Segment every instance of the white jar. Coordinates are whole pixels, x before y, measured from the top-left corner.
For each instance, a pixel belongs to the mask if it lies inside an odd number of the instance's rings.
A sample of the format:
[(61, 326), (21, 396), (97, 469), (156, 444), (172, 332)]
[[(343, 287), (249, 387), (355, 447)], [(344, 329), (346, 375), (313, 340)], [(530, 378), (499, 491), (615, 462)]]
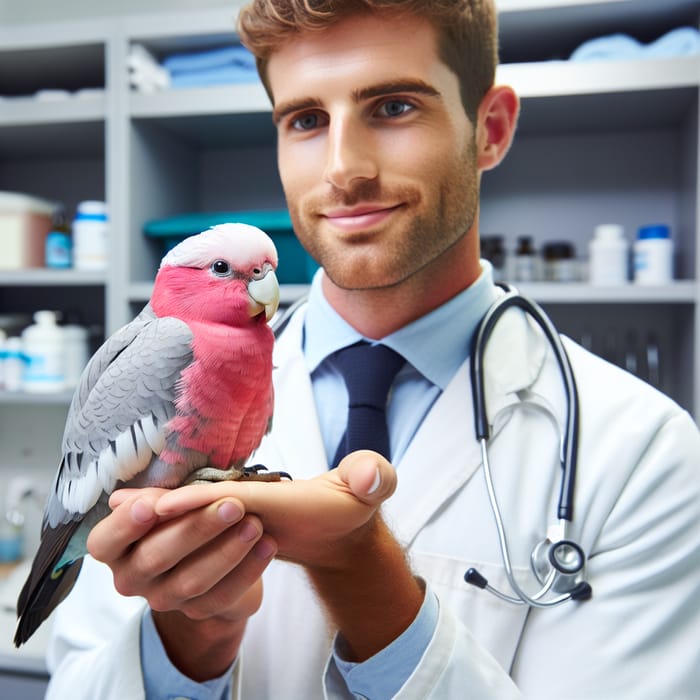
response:
[(616, 224), (603, 224), (596, 226), (594, 236), (589, 245), (589, 280), (592, 285), (616, 285), (625, 284), (628, 280), (628, 258), (629, 254), (627, 241), (624, 236), (624, 228)]
[(100, 201), (84, 201), (78, 205), (76, 216), (72, 224), (73, 250), (73, 264), (76, 269), (89, 270), (102, 270), (107, 267), (109, 246), (108, 235), (108, 220), (106, 204)]
[(652, 225), (639, 228), (638, 237), (634, 244), (634, 282), (643, 285), (658, 285), (670, 283), (673, 279), (673, 245), (670, 235), (669, 227), (665, 225)]
[(63, 335), (64, 349), (63, 370), (66, 389), (72, 389), (76, 387), (79, 381), (81, 375), (89, 359), (89, 353), (88, 332), (86, 328), (76, 324), (62, 326)]
[(22, 338), (13, 336), (8, 338), (5, 343), (4, 352), (4, 387), (6, 391), (11, 392), (21, 391), (23, 384), (25, 365)]
[(56, 322), (56, 314), (52, 311), (39, 311), (34, 314), (35, 324), (28, 327), (22, 333), (23, 353), (27, 363), (25, 368), (22, 387), (26, 391), (32, 393), (46, 393), (62, 391), (65, 387), (63, 368), (64, 355), (63, 332)]

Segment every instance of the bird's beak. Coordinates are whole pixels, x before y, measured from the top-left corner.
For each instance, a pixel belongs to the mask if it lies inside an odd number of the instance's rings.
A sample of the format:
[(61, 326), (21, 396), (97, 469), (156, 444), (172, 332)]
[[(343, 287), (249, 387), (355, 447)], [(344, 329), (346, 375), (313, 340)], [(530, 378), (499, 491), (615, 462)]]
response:
[(248, 310), (251, 317), (256, 316), (264, 311), (267, 321), (270, 321), (278, 309), (280, 296), (279, 284), (276, 276), (274, 270), (270, 269), (268, 273), (261, 279), (251, 281), (248, 286), (249, 305)]

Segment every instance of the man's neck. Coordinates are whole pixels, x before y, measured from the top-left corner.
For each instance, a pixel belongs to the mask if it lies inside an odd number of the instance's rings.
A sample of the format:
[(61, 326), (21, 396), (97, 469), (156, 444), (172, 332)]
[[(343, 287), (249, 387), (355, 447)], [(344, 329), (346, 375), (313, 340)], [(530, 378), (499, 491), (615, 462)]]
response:
[(338, 287), (325, 274), (322, 281), (324, 296), (339, 315), (365, 337), (372, 339), (383, 338), (435, 309), (471, 285), (481, 274), (478, 251), (478, 237), (475, 249), (473, 236), (465, 236), (439, 259), (401, 283), (388, 287), (372, 289), (349, 290)]

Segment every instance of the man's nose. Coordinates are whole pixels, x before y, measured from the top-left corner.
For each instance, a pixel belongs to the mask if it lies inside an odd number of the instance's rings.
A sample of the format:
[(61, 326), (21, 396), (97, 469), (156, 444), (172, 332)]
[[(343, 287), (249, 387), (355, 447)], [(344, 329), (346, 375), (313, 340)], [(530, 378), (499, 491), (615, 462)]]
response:
[(326, 181), (340, 189), (347, 189), (355, 181), (359, 179), (370, 180), (378, 176), (376, 147), (367, 131), (357, 120), (350, 118), (339, 118), (328, 127), (327, 160), (324, 176)]

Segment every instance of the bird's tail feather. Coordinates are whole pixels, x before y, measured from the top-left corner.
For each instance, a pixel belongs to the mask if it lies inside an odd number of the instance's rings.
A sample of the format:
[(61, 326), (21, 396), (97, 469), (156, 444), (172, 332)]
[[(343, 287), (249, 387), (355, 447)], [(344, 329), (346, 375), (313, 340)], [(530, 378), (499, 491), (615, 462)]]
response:
[(29, 575), (18, 597), (17, 608), (18, 622), (14, 642), (17, 647), (26, 642), (40, 625), (69, 593), (74, 584), (82, 564), (82, 557), (76, 557), (74, 561), (57, 568), (62, 556), (80, 525), (80, 521), (72, 521), (55, 528), (46, 527), (43, 532), (41, 543), (33, 561)]

